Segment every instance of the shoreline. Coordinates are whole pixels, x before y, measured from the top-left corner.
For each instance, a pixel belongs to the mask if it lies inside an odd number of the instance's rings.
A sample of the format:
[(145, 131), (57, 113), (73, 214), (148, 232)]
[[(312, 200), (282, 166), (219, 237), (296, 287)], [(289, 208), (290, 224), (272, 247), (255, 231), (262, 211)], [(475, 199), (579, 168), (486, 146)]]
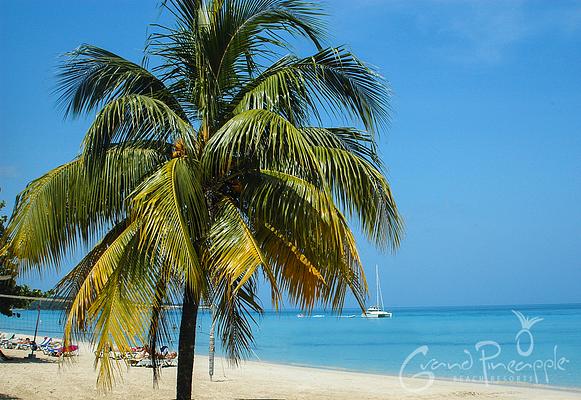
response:
[[(473, 385), (479, 385), (492, 387), (495, 386), (513, 388), (539, 389), (544, 390), (568, 392), (581, 395), (581, 387), (560, 386), (540, 384), (508, 382), (509, 381), (496, 382), (494, 381), (486, 383), (479, 381), (468, 381), (445, 377), (434, 377), (433, 382), (442, 382)], [(280, 367), (292, 367), (317, 370), (374, 376), (379, 378), (384, 377), (396, 380), (400, 379), (399, 375), (389, 373), (373, 372), (344, 368), (315, 365), (264, 360), (244, 360), (241, 364), (243, 369), (244, 363), (255, 363), (265, 365), (270, 365)], [(427, 382), (429, 378), (416, 377), (405, 375), (401, 378), (408, 380), (422, 381)], [(207, 354), (200, 354), (201, 357), (207, 358)], [(225, 358), (216, 356), (216, 360)]]
[[(522, 388), (520, 387), (535, 389), (535, 388), (542, 389), (577, 393), (581, 394), (581, 386), (577, 387), (571, 386), (562, 386), (541, 384), (527, 383), (523, 382), (521, 383), (505, 381), (493, 381), (486, 383), (479, 381), (471, 381), (461, 380), (440, 376), (433, 379), (435, 381), (472, 384), (477, 385), (490, 386), (513, 387)], [(342, 372), (367, 375), (371, 375), (379, 377), (387, 377), (395, 379), (399, 379), (399, 375), (395, 374), (360, 370), (345, 368), (306, 364), (296, 363), (289, 363), (276, 361), (262, 360), (257, 361), (251, 360), (246, 360), (243, 362), (256, 362), (268, 365), (274, 365), (283, 367), (287, 366), (320, 370)], [(402, 379), (410, 379), (428, 381), (430, 378), (415, 377), (408, 375), (404, 375)], [(199, 354), (202, 356), (207, 357), (207, 354)], [(217, 359), (222, 357), (215, 357)]]
[[(427, 383), (427, 379), (404, 377), (404, 381), (409, 389), (402, 387), (399, 376), (331, 368), (263, 361), (243, 361), (238, 368), (230, 366), (227, 360), (216, 356), (213, 382), (208, 377), (208, 355), (197, 355), (195, 361), (194, 386), (194, 398), (201, 400), (261, 399), (348, 400), (355, 398), (381, 400), (421, 399), (440, 400), (472, 398), (470, 399), (557, 400), (581, 399), (581, 391), (574, 388), (524, 385), (474, 383), (435, 378), (428, 389), (416, 391)], [(175, 399), (176, 367), (163, 368), (158, 389), (153, 389), (151, 368), (121, 367), (123, 371), (122, 381), (103, 397), (96, 388), (96, 373), (93, 367), (94, 358), (88, 343), (80, 343), (81, 353), (69, 363), (63, 363), (40, 353), (37, 360), (26, 360), (27, 350), (3, 350), (6, 355), (16, 358), (12, 361), (0, 362), (0, 398), (9, 398), (29, 400), (51, 399), (56, 400), (90, 399), (99, 398), (110, 400), (126, 399), (145, 400)]]

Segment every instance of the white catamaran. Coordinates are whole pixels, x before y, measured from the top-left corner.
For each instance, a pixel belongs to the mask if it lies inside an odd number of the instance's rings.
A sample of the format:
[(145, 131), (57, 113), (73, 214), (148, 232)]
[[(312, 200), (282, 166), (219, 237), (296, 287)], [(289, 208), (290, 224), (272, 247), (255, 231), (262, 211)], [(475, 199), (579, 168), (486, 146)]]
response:
[(384, 311), (384, 305), (380, 285), (378, 267), (376, 264), (376, 305), (369, 307), (362, 315), (362, 317), (369, 318), (392, 318), (392, 312), (388, 311)]

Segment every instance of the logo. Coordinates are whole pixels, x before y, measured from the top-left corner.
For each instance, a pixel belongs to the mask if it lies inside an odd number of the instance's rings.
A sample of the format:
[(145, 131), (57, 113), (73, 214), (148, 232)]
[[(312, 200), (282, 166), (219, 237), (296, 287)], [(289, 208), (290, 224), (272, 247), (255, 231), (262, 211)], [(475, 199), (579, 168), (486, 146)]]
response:
[(535, 339), (533, 331), (533, 327), (545, 319), (537, 317), (527, 317), (521, 311), (511, 310), (520, 323), (520, 328), (514, 336), (514, 344), (504, 344), (504, 350), (498, 340), (485, 340), (479, 341), (470, 348), (464, 348), (461, 354), (456, 355), (455, 359), (443, 359), (432, 356), (429, 345), (419, 346), (406, 357), (401, 366), (399, 373), (400, 385), (406, 390), (416, 393), (428, 389), (433, 383), (439, 373), (441, 378), (451, 378), (456, 381), (488, 383), (514, 382), (540, 384), (551, 384), (551, 377), (555, 374), (566, 370), (566, 366), (570, 361), (566, 357), (560, 356), (558, 346), (554, 345), (549, 353), (546, 349), (542, 349), (543, 356), (535, 356)]
[[(533, 335), (530, 330), (536, 323), (541, 322), (544, 318), (535, 317), (530, 319), (525, 316), (519, 311), (512, 310), (519, 320), (521, 324), (521, 330), (516, 334), (515, 338), (518, 354), (524, 357), (531, 355), (534, 349), (534, 339)], [(523, 352), (521, 345), (521, 336), (525, 336), (524, 335), (528, 336), (529, 342), (529, 346), (527, 350)]]

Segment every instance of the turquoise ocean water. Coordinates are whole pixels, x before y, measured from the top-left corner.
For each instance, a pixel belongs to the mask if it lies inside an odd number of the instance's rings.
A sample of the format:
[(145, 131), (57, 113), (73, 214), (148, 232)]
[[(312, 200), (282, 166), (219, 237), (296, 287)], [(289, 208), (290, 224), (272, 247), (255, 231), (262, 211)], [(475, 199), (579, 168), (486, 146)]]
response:
[[(259, 320), (259, 324), (255, 329), (255, 345), (253, 357), (266, 361), (396, 375), (430, 377), (463, 380), (499, 382), (516, 382), (581, 388), (581, 305), (457, 307), (394, 309), (393, 319), (363, 319), (357, 310), (344, 310), (342, 318), (321, 311), (310, 317), (299, 318), (296, 311), (266, 312)], [(0, 317), (0, 331), (20, 332), (33, 335), (37, 311), (20, 311), (20, 318)], [(61, 312), (41, 310), (39, 335), (60, 336), (62, 331)], [(207, 355), (210, 313), (202, 312), (198, 325), (197, 352)], [(512, 310), (519, 311), (529, 322), (534, 318), (543, 318), (531, 325), (525, 319), (522, 323)], [(176, 348), (178, 320), (170, 328), (176, 333), (170, 347)]]

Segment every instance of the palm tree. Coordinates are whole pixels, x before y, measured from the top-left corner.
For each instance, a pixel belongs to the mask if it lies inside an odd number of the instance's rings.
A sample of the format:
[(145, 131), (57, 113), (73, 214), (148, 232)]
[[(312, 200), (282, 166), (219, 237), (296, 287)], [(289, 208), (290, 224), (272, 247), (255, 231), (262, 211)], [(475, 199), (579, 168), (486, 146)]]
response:
[[(215, 305), (218, 331), (229, 356), (235, 361), (246, 355), (251, 345), (253, 316), (262, 311), (255, 289), (262, 279), (270, 286), (272, 303), (277, 309), (283, 295), (307, 312), (318, 304), (340, 311), (348, 290), (363, 307), (367, 286), (349, 220), (356, 224), (371, 242), (383, 249), (398, 246), (403, 227), (376, 149), (376, 134), (388, 119), (388, 91), (381, 77), (343, 47), (325, 47), (320, 8), (310, 2), (297, 0), (171, 0), (161, 4), (176, 20), (171, 27), (158, 26), (148, 40), (142, 66), (103, 49), (85, 44), (69, 54), (59, 74), (60, 101), (66, 115), (97, 114), (83, 140), (80, 156), (31, 182), (19, 196), (8, 228), (9, 250), (19, 261), (21, 270), (59, 266), (68, 253), (86, 244), (91, 251), (57, 284), (58, 293), (72, 298), (65, 326), (65, 340), (89, 333), (97, 355), (99, 385), (111, 388), (120, 366), (105, 356), (111, 347), (126, 352), (135, 342), (148, 342), (151, 354), (169, 334), (167, 304), (182, 303), (177, 380), (177, 399), (190, 399), (197, 312), (201, 302)], [(292, 53), (289, 42), (292, 37), (312, 43), (314, 54), (303, 59)], [(337, 117), (351, 127), (323, 127), (323, 121)]]

